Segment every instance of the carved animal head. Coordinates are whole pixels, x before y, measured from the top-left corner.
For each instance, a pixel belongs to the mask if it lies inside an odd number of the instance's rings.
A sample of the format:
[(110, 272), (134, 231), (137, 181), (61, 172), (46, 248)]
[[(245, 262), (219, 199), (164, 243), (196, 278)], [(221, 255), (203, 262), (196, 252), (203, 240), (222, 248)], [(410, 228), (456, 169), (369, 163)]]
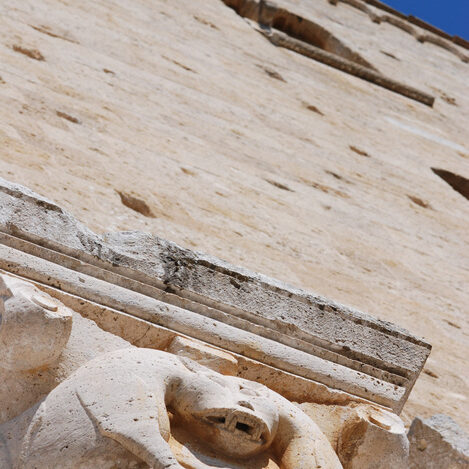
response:
[(260, 384), (234, 377), (220, 375), (185, 359), (184, 364), (196, 372), (189, 385), (180, 386), (175, 395), (173, 406), (179, 417), (188, 422), (198, 435), (202, 441), (232, 457), (245, 458), (264, 451), (270, 446), (276, 434), (278, 426), (278, 411), (276, 406), (269, 397), (269, 390)]

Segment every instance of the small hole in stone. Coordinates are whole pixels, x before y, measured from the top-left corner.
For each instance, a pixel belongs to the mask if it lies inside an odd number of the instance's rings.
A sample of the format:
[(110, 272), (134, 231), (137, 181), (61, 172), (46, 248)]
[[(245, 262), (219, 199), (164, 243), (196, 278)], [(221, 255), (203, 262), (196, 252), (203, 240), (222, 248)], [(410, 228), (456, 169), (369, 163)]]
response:
[(462, 329), (460, 328), (462, 327), (457, 324), (453, 322), (446, 319), (443, 320), (449, 325), (457, 329)]
[(162, 57), (167, 60), (171, 62), (175, 65), (183, 69), (192, 73), (197, 73), (195, 70), (184, 64), (176, 60), (170, 58), (164, 55)]
[(263, 65), (256, 65), (260, 68), (270, 77), (277, 80), (284, 82), (286, 82), (286, 80), (276, 71), (270, 68), (262, 66)]
[(431, 208), (431, 205), (427, 202), (424, 201), (418, 197), (409, 195), (406, 196), (415, 204), (423, 208)]
[(305, 103), (303, 103), (303, 106), (308, 110), (316, 113), (322, 116), (324, 116), (324, 114), (314, 105), (309, 104)]
[(61, 118), (65, 119), (75, 124), (81, 124), (81, 121), (77, 118), (66, 113), (61, 111), (56, 111), (56, 115)]
[(190, 176), (195, 176), (196, 174), (195, 172), (187, 168), (182, 167), (180, 168), (183, 173)]
[(236, 429), (246, 433), (250, 434), (252, 430), (252, 427), (246, 424), (241, 422), (237, 422), (236, 425)]
[(46, 60), (45, 59), (41, 52), (39, 50), (26, 48), (18, 45), (13, 45), (12, 48), (15, 51), (35, 60), (42, 61)]
[(272, 180), (266, 179), (265, 179), (268, 183), (278, 188), (286, 191), (295, 192), (294, 190), (283, 184)]
[(342, 176), (341, 176), (334, 172), (327, 170), (325, 170), (326, 173), (330, 175), (339, 180), (342, 180), (343, 179)]
[(380, 51), (381, 53), (395, 60), (400, 61), (400, 59), (398, 58), (393, 54), (392, 53), (381, 50)]
[(240, 289), (241, 287), (241, 286), (235, 279), (231, 278), (230, 279), (230, 284), (234, 286), (235, 288)]
[(199, 16), (193, 16), (194, 19), (200, 23), (204, 25), (206, 25), (212, 28), (212, 29), (219, 30), (219, 28), (214, 24)]
[(431, 168), (433, 172), (437, 175), (442, 179), (456, 191), (464, 197), (469, 200), (469, 179), (466, 178), (450, 171), (435, 168)]
[(452, 97), (447, 95), (446, 93), (442, 92), (441, 97), (441, 99), (445, 101), (447, 103), (454, 106), (458, 106), (457, 105), (456, 99)]
[(432, 371), (428, 369), (426, 369), (425, 368), (424, 373), (431, 377), (435, 379), (438, 379), (438, 375)]
[(131, 209), (147, 217), (155, 218), (155, 215), (151, 209), (145, 201), (127, 193), (117, 191), (121, 199), (122, 204)]
[(367, 153), (367, 152), (356, 147), (352, 145), (350, 145), (349, 148), (354, 152), (362, 156), (369, 157), (371, 156)]

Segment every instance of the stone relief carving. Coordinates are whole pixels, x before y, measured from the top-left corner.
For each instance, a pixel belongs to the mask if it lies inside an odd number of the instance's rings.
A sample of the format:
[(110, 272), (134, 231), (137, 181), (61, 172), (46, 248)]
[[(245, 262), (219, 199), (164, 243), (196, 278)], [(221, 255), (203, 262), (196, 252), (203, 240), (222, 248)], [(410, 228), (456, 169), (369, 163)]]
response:
[(46, 295), (31, 284), (15, 278), (0, 275), (0, 367), (10, 370), (30, 370), (48, 366), (57, 360), (69, 338), (72, 326), (72, 313), (59, 302)]
[[(181, 468), (168, 443), (173, 425), (189, 429), (191, 437), (184, 444), (208, 448), (212, 455), (239, 461), (249, 461), (258, 454), (269, 453), (284, 469), (341, 468), (341, 464), (330, 444), (317, 425), (298, 407), (263, 385), (233, 376), (226, 376), (203, 366), (188, 358), (161, 351), (134, 347), (129, 347), (105, 353), (83, 364), (29, 409), (0, 425), (0, 463), (5, 469), (100, 468)], [(66, 346), (72, 331), (72, 311), (28, 282), (1, 275), (0, 279), (1, 311), (0, 336), (2, 351), (0, 367), (21, 373), (53, 366)], [(215, 467), (199, 461), (193, 468)]]
[(118, 467), (123, 468), (137, 467), (142, 461), (152, 468), (182, 468), (173, 455), (167, 442), (170, 436), (170, 426), (168, 412), (191, 431), (195, 438), (203, 442), (223, 456), (239, 459), (249, 458), (271, 448), (284, 469), (338, 468), (342, 467), (330, 444), (314, 422), (298, 408), (279, 395), (262, 385), (239, 378), (221, 375), (186, 358), (180, 358), (165, 352), (148, 349), (129, 348), (103, 355), (83, 366), (51, 392), (38, 408), (31, 420), (21, 448), (18, 467), (24, 469), (61, 467), (66, 468)]

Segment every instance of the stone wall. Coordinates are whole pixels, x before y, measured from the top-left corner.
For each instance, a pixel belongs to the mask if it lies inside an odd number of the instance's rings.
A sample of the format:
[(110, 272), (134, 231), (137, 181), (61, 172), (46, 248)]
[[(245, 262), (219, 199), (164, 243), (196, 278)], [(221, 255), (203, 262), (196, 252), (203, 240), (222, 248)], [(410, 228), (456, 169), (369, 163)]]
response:
[(432, 33), (404, 19), (396, 28), (396, 20), (374, 23), (367, 12), (347, 3), (284, 1), (280, 6), (314, 22), (386, 76), (436, 97), (432, 108), (268, 42), (221, 0), (168, 2), (83, 1), (78, 4), (43, 0), (1, 5), (0, 136), (0, 169), (3, 177), (25, 185), (59, 203), (98, 233), (123, 230), (145, 231), (301, 287), (395, 323), (425, 337), (435, 348), (401, 416), (408, 424), (416, 414), (428, 416), (440, 411), (458, 418), (467, 411), (465, 367), (467, 352), (467, 270), (467, 200), (430, 169), (437, 168), (468, 179), (466, 131), (468, 124), (467, 66), (459, 56), (468, 50), (450, 41), (458, 54), (433, 42), (420, 42), (406, 30), (411, 26), (419, 35)]

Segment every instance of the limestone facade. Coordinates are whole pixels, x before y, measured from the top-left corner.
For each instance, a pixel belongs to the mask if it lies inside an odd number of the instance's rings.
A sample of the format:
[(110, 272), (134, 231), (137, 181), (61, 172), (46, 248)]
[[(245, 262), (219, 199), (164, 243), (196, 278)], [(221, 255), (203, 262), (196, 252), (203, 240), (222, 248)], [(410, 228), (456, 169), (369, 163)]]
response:
[(161, 1), (87, 0), (80, 2), (29, 1), (0, 5), (3, 24), (0, 34), (0, 143), (0, 263), (0, 468), (153, 467), (336, 468), (383, 469), (444, 463), (464, 467), (466, 455), (445, 418), (415, 419), (408, 439), (406, 429), (415, 415), (450, 414), (467, 430), (467, 346), (468, 143), (469, 105), (467, 90), (469, 44), (413, 17), (406, 17), (376, 0), (225, 0)]
[(0, 112), (0, 174), (56, 201), (96, 232), (131, 230), (150, 232), (188, 248), (195, 249), (314, 292), (396, 324), (425, 337), (433, 346), (432, 354), (401, 416), (409, 426), (415, 414), (427, 417), (439, 412), (455, 417), (468, 413), (466, 368), (467, 346), (467, 200), (438, 174), (469, 179), (467, 133), (469, 114), (465, 41), (442, 34), (375, 1), (280, 1), (276, 7), (314, 23), (324, 33), (322, 46), (372, 67), (387, 78), (436, 98), (432, 107), (283, 47), (274, 46), (222, 0), (156, 1), (87, 0), (77, 3), (48, 0), (1, 3), (2, 27), (0, 33)]

